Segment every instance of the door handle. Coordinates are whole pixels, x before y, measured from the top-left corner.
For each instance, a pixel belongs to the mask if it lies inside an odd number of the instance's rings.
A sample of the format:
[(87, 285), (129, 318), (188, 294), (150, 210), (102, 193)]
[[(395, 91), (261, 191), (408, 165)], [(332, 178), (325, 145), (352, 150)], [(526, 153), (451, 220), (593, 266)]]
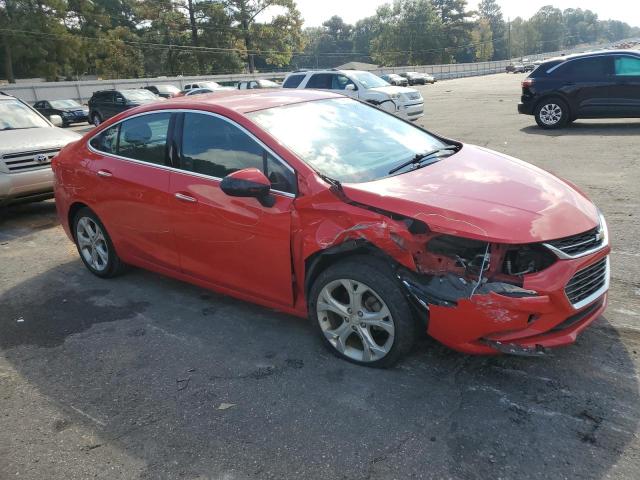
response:
[(103, 177), (112, 177), (112, 173), (106, 170), (99, 170), (97, 173), (98, 176)]
[(197, 202), (196, 198), (190, 196), (182, 193), (180, 193), (179, 192), (174, 194), (175, 198), (182, 201), (191, 203), (195, 203)]

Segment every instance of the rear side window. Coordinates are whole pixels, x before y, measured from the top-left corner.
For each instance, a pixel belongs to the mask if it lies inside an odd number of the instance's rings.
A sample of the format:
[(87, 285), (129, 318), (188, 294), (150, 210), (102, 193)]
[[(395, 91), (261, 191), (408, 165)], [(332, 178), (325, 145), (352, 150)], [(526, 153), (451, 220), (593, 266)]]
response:
[(218, 117), (204, 114), (186, 113), (184, 119), (181, 162), (181, 169), (218, 178), (222, 178), (236, 171), (247, 168), (256, 168), (262, 171), (271, 181), (273, 189), (284, 192), (295, 193), (296, 181), (294, 173), (272, 156), (258, 143), (241, 129)]
[(332, 89), (333, 77), (336, 75), (323, 73), (318, 73), (320, 74), (315, 74), (311, 76), (311, 77), (304, 88), (321, 89)]
[(166, 113), (144, 115), (127, 120), (121, 123), (118, 146), (118, 155), (129, 158), (159, 165), (166, 165), (167, 153), (166, 145), (171, 113)]
[(614, 58), (615, 76), (640, 76), (640, 58), (633, 57), (627, 56), (619, 56)]
[(120, 125), (119, 124), (105, 130), (95, 137), (90, 140), (90, 145), (95, 149), (101, 152), (112, 154), (117, 154), (117, 147), (118, 133)]
[(595, 79), (604, 79), (611, 71), (611, 57), (600, 56), (599, 57), (595, 57), (579, 59), (566, 62), (563, 66), (558, 67), (557, 74), (565, 78), (570, 78), (578, 80)]
[(300, 75), (291, 75), (287, 78), (283, 84), (283, 88), (297, 88), (300, 84), (306, 75), (302, 74)]

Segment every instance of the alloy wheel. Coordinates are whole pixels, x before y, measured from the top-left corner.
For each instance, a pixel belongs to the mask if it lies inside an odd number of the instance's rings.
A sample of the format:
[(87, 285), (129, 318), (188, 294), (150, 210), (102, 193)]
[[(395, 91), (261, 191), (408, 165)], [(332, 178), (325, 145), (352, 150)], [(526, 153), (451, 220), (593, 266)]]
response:
[(544, 105), (540, 110), (539, 115), (541, 121), (546, 125), (551, 126), (557, 124), (561, 120), (562, 116), (562, 110), (560, 106), (554, 103)]
[(105, 270), (108, 264), (109, 256), (107, 242), (104, 233), (98, 224), (92, 219), (88, 217), (81, 217), (77, 223), (76, 230), (76, 238), (80, 252), (87, 264), (96, 271), (101, 272)]
[(393, 346), (395, 333), (395, 325), (390, 310), (378, 294), (370, 287), (364, 283), (349, 279), (338, 279), (327, 284), (319, 293), (316, 307), (318, 320), (322, 331), (329, 342), (337, 351), (354, 360), (361, 362), (373, 362), (381, 359), (387, 355)]

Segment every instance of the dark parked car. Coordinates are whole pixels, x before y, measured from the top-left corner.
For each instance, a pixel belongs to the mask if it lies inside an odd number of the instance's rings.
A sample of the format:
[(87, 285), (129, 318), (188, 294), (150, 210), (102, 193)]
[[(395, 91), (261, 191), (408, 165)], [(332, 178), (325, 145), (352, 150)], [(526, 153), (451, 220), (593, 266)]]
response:
[(505, 69), (506, 73), (525, 73), (525, 67), (523, 64), (517, 63), (519, 64), (513, 64), (507, 65)]
[(131, 108), (161, 100), (158, 96), (144, 89), (125, 89), (121, 90), (106, 90), (94, 92), (88, 103), (89, 107), (89, 121), (98, 127), (103, 121)]
[(171, 98), (177, 95), (180, 91), (180, 89), (173, 85), (150, 85), (148, 86), (142, 87), (158, 96), (165, 98)]
[(34, 108), (40, 113), (49, 119), (53, 115), (59, 115), (62, 119), (63, 123), (62, 126), (67, 126), (73, 123), (86, 122), (88, 121), (89, 109), (74, 100), (69, 99), (67, 100), (63, 100), (39, 101), (34, 104)]
[(546, 129), (560, 128), (579, 118), (640, 118), (640, 52), (624, 50), (622, 51), (609, 51), (580, 54), (549, 60), (537, 67), (522, 83), (522, 95), (518, 110), (522, 114), (534, 115), (539, 126)]

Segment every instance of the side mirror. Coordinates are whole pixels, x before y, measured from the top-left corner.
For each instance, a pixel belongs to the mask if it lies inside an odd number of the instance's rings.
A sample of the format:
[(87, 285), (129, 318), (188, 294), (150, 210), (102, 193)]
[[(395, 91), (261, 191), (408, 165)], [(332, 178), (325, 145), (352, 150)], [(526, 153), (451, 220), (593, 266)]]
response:
[(248, 168), (231, 173), (223, 178), (220, 184), (220, 188), (225, 194), (235, 197), (251, 197), (256, 198), (264, 207), (272, 207), (275, 203), (275, 198), (270, 194), (271, 184), (267, 177), (259, 170), (255, 168)]
[(355, 85), (353, 84), (348, 84), (345, 86), (345, 90), (348, 91), (356, 91), (357, 89)]
[(51, 115), (49, 118), (50, 121), (54, 126), (59, 127), (63, 126), (63, 122), (62, 118), (58, 115)]

